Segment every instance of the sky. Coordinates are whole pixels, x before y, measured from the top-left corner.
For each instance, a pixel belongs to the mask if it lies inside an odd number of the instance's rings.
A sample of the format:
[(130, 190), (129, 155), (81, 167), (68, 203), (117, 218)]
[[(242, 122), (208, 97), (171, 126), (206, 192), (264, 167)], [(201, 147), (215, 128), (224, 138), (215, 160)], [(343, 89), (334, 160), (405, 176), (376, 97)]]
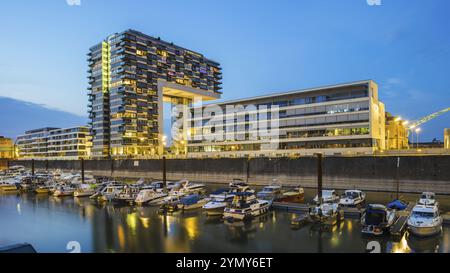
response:
[[(196, 51), (221, 63), (223, 70), (223, 99), (233, 99), (332, 84), (370, 79), (379, 83), (380, 99), (386, 104), (388, 112), (413, 120), (450, 106), (449, 78), (450, 51), (449, 18), (450, 0), (380, 0), (382, 5), (368, 5), (367, 0), (123, 0), (43, 0), (37, 1), (10, 0), (1, 2), (0, 33), (0, 95), (40, 104), (87, 117), (87, 53), (89, 48), (111, 34), (129, 29), (134, 29)], [(442, 138), (444, 127), (450, 127), (450, 113), (423, 126), (423, 136), (428, 139)]]

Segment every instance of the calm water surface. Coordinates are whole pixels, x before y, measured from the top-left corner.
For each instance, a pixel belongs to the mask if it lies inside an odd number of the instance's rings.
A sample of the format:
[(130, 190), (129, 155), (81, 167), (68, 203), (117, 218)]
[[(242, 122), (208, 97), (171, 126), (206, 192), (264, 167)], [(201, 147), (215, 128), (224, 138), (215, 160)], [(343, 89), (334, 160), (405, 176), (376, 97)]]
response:
[[(160, 215), (156, 207), (139, 207), (119, 206), (108, 204), (99, 204), (85, 198), (81, 199), (71, 197), (56, 198), (45, 195), (24, 194), (0, 195), (0, 245), (21, 242), (31, 243), (40, 252), (69, 252), (65, 247), (70, 240), (80, 242), (82, 252), (244, 252), (347, 252), (356, 253), (365, 252), (367, 243), (375, 239), (361, 237), (359, 220), (346, 220), (338, 226), (329, 229), (307, 226), (300, 229), (291, 229), (290, 222), (296, 214), (279, 211), (273, 211), (248, 223), (225, 224), (218, 218), (207, 217), (201, 210), (187, 213), (177, 213), (170, 215)], [(419, 240), (407, 235), (399, 241), (393, 241), (387, 237), (376, 240), (380, 243), (383, 252), (450, 252), (450, 228), (444, 227), (442, 235), (431, 239)], [(387, 203), (394, 196), (387, 193), (368, 193), (369, 202)], [(313, 197), (314, 191), (307, 189), (305, 198), (310, 201)], [(439, 197), (443, 207), (449, 204), (448, 197)], [(405, 195), (405, 199), (416, 200), (418, 195)]]

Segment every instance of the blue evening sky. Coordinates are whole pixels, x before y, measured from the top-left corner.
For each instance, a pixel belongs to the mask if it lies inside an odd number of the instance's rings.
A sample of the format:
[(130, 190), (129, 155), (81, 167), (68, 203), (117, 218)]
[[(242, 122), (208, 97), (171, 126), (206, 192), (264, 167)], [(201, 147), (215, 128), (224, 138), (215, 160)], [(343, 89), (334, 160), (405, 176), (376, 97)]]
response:
[[(372, 78), (380, 85), (380, 98), (386, 103), (388, 112), (410, 119), (415, 119), (446, 107), (450, 107), (450, 77), (449, 73), (450, 53), (450, 15), (450, 0), (381, 0), (382, 6), (369, 6), (366, 0), (232, 0), (81, 0), (80, 6), (67, 4), (78, 0), (42, 0), (38, 1), (8, 0), (0, 3), (0, 95), (38, 103), (86, 116), (87, 94), (87, 68), (86, 55), (88, 48), (110, 34), (131, 28), (200, 52), (222, 64), (224, 75), (223, 84), (224, 100)], [(450, 127), (450, 113), (424, 126), (424, 136), (442, 138), (443, 127)]]

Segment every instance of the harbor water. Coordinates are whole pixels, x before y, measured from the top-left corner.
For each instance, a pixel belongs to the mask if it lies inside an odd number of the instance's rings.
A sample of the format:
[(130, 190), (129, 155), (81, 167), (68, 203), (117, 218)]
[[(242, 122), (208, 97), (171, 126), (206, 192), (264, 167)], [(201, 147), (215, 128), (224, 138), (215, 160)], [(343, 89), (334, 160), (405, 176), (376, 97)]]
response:
[[(122, 206), (97, 203), (87, 198), (80, 199), (72, 197), (57, 198), (47, 195), (23, 194), (0, 194), (0, 245), (28, 242), (32, 244), (38, 252), (58, 252), (67, 253), (73, 251), (111, 253), (120, 252), (173, 253), (196, 252), (258, 253), (262, 252), (327, 253), (363, 253), (373, 248), (376, 252), (378, 247), (381, 252), (398, 252), (402, 253), (417, 252), (450, 252), (450, 228), (445, 225), (441, 235), (426, 239), (419, 239), (407, 234), (402, 238), (395, 240), (387, 236), (379, 238), (367, 238), (361, 235), (359, 219), (347, 219), (332, 228), (308, 225), (298, 229), (293, 229), (290, 224), (292, 219), (299, 215), (289, 212), (274, 210), (265, 215), (244, 223), (224, 223), (220, 218), (206, 216), (201, 210), (164, 215), (160, 214), (157, 207)], [(367, 193), (368, 202), (387, 204), (395, 195), (389, 193)], [(438, 196), (442, 209), (448, 210), (450, 200), (449, 196)], [(410, 202), (418, 198), (418, 194), (406, 194), (402, 197)], [(315, 190), (306, 190), (305, 201), (312, 200)], [(210, 191), (219, 186), (213, 186)]]

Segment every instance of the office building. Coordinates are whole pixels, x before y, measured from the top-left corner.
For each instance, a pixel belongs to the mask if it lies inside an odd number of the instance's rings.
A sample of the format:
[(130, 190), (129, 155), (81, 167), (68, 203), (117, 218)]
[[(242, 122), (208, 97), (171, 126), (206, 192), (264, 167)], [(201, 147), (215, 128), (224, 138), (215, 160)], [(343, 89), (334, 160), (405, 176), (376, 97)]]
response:
[(0, 159), (10, 159), (14, 158), (14, 144), (12, 139), (3, 137), (4, 136), (0, 136)]
[(201, 54), (144, 34), (133, 30), (129, 30), (110, 36), (90, 49), (88, 56), (89, 68), (89, 110), (91, 133), (93, 138), (92, 157), (97, 158), (129, 158), (148, 157), (162, 154), (164, 150), (163, 107), (164, 103), (189, 105), (198, 98), (204, 101), (217, 99), (221, 97), (221, 71), (220, 64), (205, 57)]
[(390, 113), (386, 112), (386, 149), (391, 150), (395, 150), (408, 149), (409, 146), (408, 131), (404, 120), (399, 117), (392, 116)]
[[(312, 155), (316, 153), (322, 153), (327, 155), (370, 154), (385, 149), (385, 107), (378, 97), (378, 87), (375, 82), (368, 80), (356, 82), (261, 96), (225, 102), (218, 104), (224, 114), (219, 113), (204, 115), (199, 118), (195, 116), (196, 107), (192, 109), (193, 116), (189, 120), (191, 126), (190, 137), (187, 147), (189, 157), (222, 157), (295, 156)], [(253, 125), (261, 122), (264, 117), (271, 120), (272, 110), (265, 110), (264, 107), (272, 108), (278, 106), (277, 120), (278, 132), (276, 146), (271, 145), (273, 138), (269, 139), (260, 136), (254, 137), (250, 131)], [(225, 108), (239, 105), (246, 107), (253, 105), (257, 109), (256, 120), (249, 118), (256, 114), (248, 112), (242, 120), (228, 114)], [(206, 140), (204, 135), (198, 139), (199, 134), (204, 134), (209, 135), (222, 131), (226, 137), (229, 134), (242, 134), (245, 129), (244, 137), (237, 140), (231, 140), (227, 137), (217, 140)], [(215, 129), (207, 127), (212, 118), (223, 121), (224, 126), (209, 126)], [(204, 111), (210, 106), (204, 105), (200, 111)], [(271, 113), (263, 115), (263, 111)]]
[(20, 159), (42, 159), (65, 160), (75, 160), (83, 158), (89, 158), (90, 156), (91, 142), (89, 132), (89, 128), (85, 126), (77, 126), (79, 127), (63, 128), (65, 129), (49, 127), (27, 131), (24, 135), (19, 136), (17, 140), (18, 155)]

